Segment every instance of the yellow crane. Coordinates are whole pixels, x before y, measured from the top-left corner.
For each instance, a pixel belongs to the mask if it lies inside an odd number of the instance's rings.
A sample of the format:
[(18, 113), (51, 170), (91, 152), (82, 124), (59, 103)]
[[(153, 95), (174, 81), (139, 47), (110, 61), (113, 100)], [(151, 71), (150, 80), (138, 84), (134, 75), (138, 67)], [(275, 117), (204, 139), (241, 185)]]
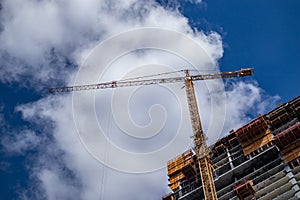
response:
[(246, 68), (231, 72), (223, 72), (215, 74), (206, 74), (190, 75), (189, 70), (180, 70), (185, 72), (185, 76), (177, 77), (160, 78), (156, 78), (140, 80), (124, 80), (107, 82), (95, 84), (88, 85), (70, 86), (51, 88), (49, 88), (49, 92), (53, 93), (60, 92), (71, 92), (85, 90), (101, 89), (122, 87), (137, 86), (145, 85), (158, 84), (181, 82), (185, 82), (185, 87), (190, 116), (193, 134), (193, 139), (196, 156), (199, 166), (202, 183), (204, 194), (206, 200), (213, 200), (217, 199), (217, 197), (213, 177), (213, 168), (212, 163), (210, 159), (209, 150), (206, 143), (201, 123), (197, 102), (195, 94), (193, 81), (228, 78), (250, 76), (253, 74), (253, 68)]

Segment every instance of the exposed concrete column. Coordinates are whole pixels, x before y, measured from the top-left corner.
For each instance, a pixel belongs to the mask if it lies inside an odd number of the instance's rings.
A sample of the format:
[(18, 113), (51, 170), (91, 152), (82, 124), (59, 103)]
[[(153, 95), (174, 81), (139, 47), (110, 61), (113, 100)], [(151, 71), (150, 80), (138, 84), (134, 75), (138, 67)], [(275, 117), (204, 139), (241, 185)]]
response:
[(292, 185), (292, 189), (296, 192), (294, 196), (296, 196), (299, 200), (300, 198), (300, 188), (294, 176), (293, 172), (292, 172), (290, 167), (288, 166), (290, 165), (286, 165), (285, 168), (284, 168), (287, 173), (286, 176), (289, 177), (289, 181)]
[(234, 167), (234, 164), (233, 166), (231, 155), (227, 147), (226, 146), (226, 151), (227, 155), (230, 165), (231, 169), (235, 168)]
[(181, 181), (179, 181), (179, 193), (178, 191), (179, 196), (182, 196), (182, 190)]

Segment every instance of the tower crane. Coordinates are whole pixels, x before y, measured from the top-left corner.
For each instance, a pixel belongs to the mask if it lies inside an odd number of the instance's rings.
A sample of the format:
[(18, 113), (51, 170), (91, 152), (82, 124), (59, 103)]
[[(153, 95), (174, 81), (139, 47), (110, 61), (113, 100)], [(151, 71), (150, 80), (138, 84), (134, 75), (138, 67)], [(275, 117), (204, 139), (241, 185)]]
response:
[(103, 89), (112, 88), (147, 85), (160, 84), (182, 82), (184, 83), (190, 115), (191, 124), (192, 126), (194, 147), (195, 149), (197, 161), (199, 165), (202, 184), (204, 195), (206, 200), (216, 200), (217, 198), (215, 187), (213, 179), (213, 168), (209, 153), (210, 153), (205, 140), (205, 136), (203, 132), (196, 98), (195, 94), (193, 81), (229, 78), (249, 76), (253, 75), (253, 68), (243, 68), (240, 70), (229, 72), (224, 72), (213, 74), (206, 74), (190, 75), (190, 70), (180, 70), (185, 72), (185, 76), (162, 78), (156, 78), (140, 80), (135, 79), (127, 80), (113, 81), (95, 84), (74, 86), (67, 86), (63, 87), (49, 88), (49, 92), (53, 93), (62, 92), (71, 92), (85, 90)]

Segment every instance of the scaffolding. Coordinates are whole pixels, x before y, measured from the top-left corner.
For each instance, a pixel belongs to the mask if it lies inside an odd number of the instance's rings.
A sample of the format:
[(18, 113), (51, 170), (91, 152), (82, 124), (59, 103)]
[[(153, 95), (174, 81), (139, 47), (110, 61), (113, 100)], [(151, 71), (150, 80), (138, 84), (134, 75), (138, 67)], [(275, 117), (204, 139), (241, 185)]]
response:
[(243, 148), (244, 154), (247, 155), (257, 150), (270, 143), (271, 142), (273, 137), (270, 130), (269, 130), (267, 122), (264, 117), (265, 116), (259, 116), (258, 118), (252, 121), (246, 125), (238, 129), (235, 133), (239, 140)]
[(253, 186), (253, 181), (251, 180), (244, 180), (244, 181), (240, 183), (235, 185), (234, 188), (235, 192), (237, 196), (240, 200), (244, 200), (245, 198), (249, 197), (253, 200), (257, 199), (255, 197), (255, 192)]
[(162, 200), (175, 200), (173, 193), (170, 193), (162, 197)]
[(172, 191), (176, 191), (179, 187), (180, 186), (180, 182), (184, 180), (190, 180), (191, 177), (195, 176), (196, 172), (196, 166), (195, 158), (193, 152), (189, 150), (169, 161), (168, 160), (167, 167), (169, 179), (169, 186)]
[(286, 163), (287, 162), (288, 163), (300, 157), (300, 122), (297, 122), (297, 123), (288, 128), (280, 133), (274, 137), (274, 142), (279, 149)]

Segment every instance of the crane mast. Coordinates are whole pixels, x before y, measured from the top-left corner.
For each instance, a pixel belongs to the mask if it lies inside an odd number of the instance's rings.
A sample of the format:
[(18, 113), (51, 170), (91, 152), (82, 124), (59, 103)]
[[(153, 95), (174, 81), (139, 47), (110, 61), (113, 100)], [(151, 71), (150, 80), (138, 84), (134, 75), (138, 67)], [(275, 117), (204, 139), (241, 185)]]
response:
[(217, 199), (213, 177), (213, 170), (211, 162), (208, 148), (205, 141), (205, 137), (203, 131), (200, 118), (197, 102), (194, 90), (194, 85), (187, 69), (185, 72), (186, 76), (185, 85), (186, 93), (192, 126), (194, 146), (198, 163), (200, 170), (201, 177), (203, 190), (204, 191), (205, 199), (213, 200)]
[(185, 72), (185, 76), (180, 77), (164, 78), (151, 79), (139, 80), (132, 80), (114, 81), (102, 83), (86, 85), (74, 86), (69, 86), (53, 88), (49, 88), (49, 92), (53, 93), (60, 92), (71, 92), (85, 90), (103, 89), (110, 88), (125, 87), (147, 85), (167, 83), (184, 82), (185, 84), (186, 93), (190, 116), (193, 134), (193, 139), (196, 156), (199, 165), (202, 184), (204, 195), (206, 200), (216, 200), (217, 198), (213, 177), (213, 168), (205, 138), (202, 128), (198, 107), (196, 98), (195, 94), (193, 81), (216, 79), (229, 78), (238, 77), (249, 76), (253, 74), (253, 68), (247, 68), (231, 72), (225, 72), (214, 74), (206, 74), (190, 75), (188, 70), (182, 70)]

